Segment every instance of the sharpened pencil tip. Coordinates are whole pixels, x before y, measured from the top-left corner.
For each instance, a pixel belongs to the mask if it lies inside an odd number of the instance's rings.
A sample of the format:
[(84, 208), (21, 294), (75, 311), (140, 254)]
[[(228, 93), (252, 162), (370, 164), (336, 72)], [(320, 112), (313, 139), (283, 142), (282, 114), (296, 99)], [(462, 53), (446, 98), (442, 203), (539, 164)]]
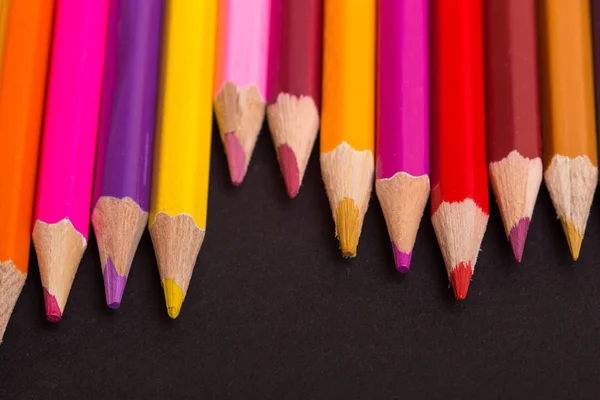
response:
[(392, 245), (395, 263), (397, 271), (401, 273), (405, 273), (409, 272), (412, 254), (412, 252), (406, 253), (399, 250), (392, 241)]
[(521, 263), (523, 255), (526, 240), (530, 223), (530, 218), (522, 218), (511, 230), (509, 235), (509, 239), (515, 259), (517, 263)]
[(583, 237), (572, 222), (565, 219), (561, 219), (561, 223), (566, 236), (569, 247), (573, 260), (576, 261), (578, 260), (583, 239)]
[(55, 297), (49, 293), (47, 289), (43, 288), (45, 307), (46, 317), (49, 322), (57, 323), (61, 320), (62, 314), (59, 307)]
[(293, 199), (297, 196), (300, 186), (300, 176), (296, 156), (291, 147), (284, 143), (277, 148), (281, 172), (283, 176), (286, 185), (288, 196)]
[(168, 314), (170, 318), (174, 319), (177, 318), (180, 313), (183, 302), (183, 292), (181, 288), (171, 279), (165, 279), (163, 285), (164, 292)]
[(345, 197), (339, 203), (336, 210), (335, 222), (337, 235), (339, 239), (343, 257), (355, 257), (356, 255), (359, 236), (359, 210), (356, 206), (353, 200)]
[(246, 173), (246, 156), (243, 148), (234, 133), (226, 133), (224, 136), (224, 143), (229, 169), (230, 175), (232, 182), (235, 186), (239, 186), (242, 182)]
[(450, 275), (450, 279), (453, 289), (456, 300), (461, 301), (466, 299), (473, 271), (469, 261), (468, 263), (459, 263), (452, 271)]
[(108, 307), (112, 309), (119, 309), (126, 283), (127, 277), (119, 275), (110, 257), (108, 257), (103, 274), (104, 281), (106, 302)]

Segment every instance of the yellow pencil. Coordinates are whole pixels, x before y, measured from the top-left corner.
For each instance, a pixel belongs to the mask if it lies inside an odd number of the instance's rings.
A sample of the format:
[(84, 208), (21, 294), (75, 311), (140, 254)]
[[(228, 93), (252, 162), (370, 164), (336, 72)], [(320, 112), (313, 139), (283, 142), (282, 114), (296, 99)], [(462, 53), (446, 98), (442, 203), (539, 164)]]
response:
[(162, 77), (162, 94), (155, 147), (153, 183), (149, 221), (149, 229), (155, 250), (168, 313), (172, 319), (178, 316), (187, 291), (196, 260), (205, 235), (208, 192), (212, 122), (212, 93), (214, 69), (217, 0), (178, 0), (168, 2), (165, 17)]
[(325, 2), (324, 19), (324, 50), (322, 111), (320, 160), (323, 179), (329, 200), (343, 257), (355, 257), (363, 221), (368, 205), (371, 192), (374, 168), (374, 114), (376, 7), (376, 0), (329, 0)]

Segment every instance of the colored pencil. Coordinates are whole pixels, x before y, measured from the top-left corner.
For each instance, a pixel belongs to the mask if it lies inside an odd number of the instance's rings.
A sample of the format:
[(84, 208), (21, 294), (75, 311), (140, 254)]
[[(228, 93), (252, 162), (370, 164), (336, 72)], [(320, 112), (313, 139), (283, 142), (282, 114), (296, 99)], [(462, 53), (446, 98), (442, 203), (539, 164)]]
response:
[(278, 73), (275, 78), (277, 89), (276, 99), (271, 100), (267, 110), (267, 117), (280, 166), (289, 197), (294, 198), (298, 193), (304, 174), (319, 128), (319, 117), (321, 86), (322, 20), (323, 0), (272, 0), (280, 3), (281, 17), (279, 24), (281, 28)]
[(486, 73), (487, 81), (486, 90), (487, 98), (488, 156), (490, 178), (503, 221), (506, 233), (511, 245), (516, 262), (521, 263), (527, 235), (542, 178), (541, 144), (539, 120), (536, 12), (536, 0), (485, 1)]
[(38, 260), (44, 295), (47, 320), (57, 323), (62, 317), (73, 281), (88, 240), (88, 236), (97, 128), (100, 105), (102, 74), (104, 59), (109, 0), (59, 0), (56, 5), (56, 13), (43, 136), (41, 149), (33, 234), (33, 240)]
[(556, 211), (565, 233), (573, 260), (578, 259), (592, 202), (598, 179), (597, 146), (594, 101), (594, 83), (591, 36), (591, 19), (589, 2), (584, 0), (563, 1), (555, 0), (540, 2), (540, 47), (542, 116), (544, 179)]
[(323, 89), (320, 161), (322, 174), (343, 256), (348, 257), (355, 256), (365, 214), (367, 210), (373, 184), (374, 164), (374, 115), (375, 87), (376, 1), (348, 0), (326, 0), (324, 14)]
[(98, 244), (104, 281), (107, 306), (111, 308), (119, 308), (126, 282), (137, 247), (147, 223), (150, 192), (153, 145), (162, 18), (163, 0), (113, 0), (110, 7), (103, 84), (103, 91), (94, 188), (92, 221)]
[(212, 118), (212, 90), (214, 71), (217, 1), (178, 0), (166, 3), (163, 56), (162, 99), (158, 112), (160, 124), (155, 139), (154, 169), (149, 220), (149, 229), (154, 246), (168, 313), (171, 318), (176, 318), (179, 314), (186, 295), (196, 260), (205, 235), (209, 178)]
[(2, 191), (0, 198), (0, 343), (27, 276), (30, 250), (30, 240), (39, 144), (41, 134), (43, 103), (52, 24), (53, 1), (43, 0), (31, 0), (27, 2), (14, 1), (7, 19), (7, 35), (5, 45), (4, 67), (0, 76), (0, 187)]
[(486, 160), (483, 34), (483, 17), (482, 0), (466, 0), (459, 2), (452, 0), (435, 0), (432, 4), (432, 26), (433, 30), (432, 71), (432, 178), (431, 208), (432, 222), (441, 250), (456, 300), (465, 300), (488, 220), (488, 181)]
[(417, 232), (429, 195), (429, 32), (429, 0), (378, 0), (377, 122), (377, 164), (375, 188), (385, 217), (392, 246), (396, 267), (399, 272), (408, 272)]
[(269, 43), (271, 0), (218, 0), (218, 9), (216, 61), (214, 96), (215, 112), (228, 162), (232, 183), (237, 186), (241, 184), (245, 176), (264, 119), (267, 84), (267, 70), (269, 55)]

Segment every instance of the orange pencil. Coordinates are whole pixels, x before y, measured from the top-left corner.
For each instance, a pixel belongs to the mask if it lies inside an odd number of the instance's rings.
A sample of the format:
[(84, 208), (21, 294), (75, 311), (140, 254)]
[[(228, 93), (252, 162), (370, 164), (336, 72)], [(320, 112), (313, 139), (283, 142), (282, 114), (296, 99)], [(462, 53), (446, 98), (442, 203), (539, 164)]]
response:
[(0, 279), (0, 341), (27, 276), (34, 195), (47, 63), (51, 33), (53, 1), (47, 0), (30, 0), (26, 1), (13, 1), (9, 10), (6, 31), (2, 74), (0, 80)]

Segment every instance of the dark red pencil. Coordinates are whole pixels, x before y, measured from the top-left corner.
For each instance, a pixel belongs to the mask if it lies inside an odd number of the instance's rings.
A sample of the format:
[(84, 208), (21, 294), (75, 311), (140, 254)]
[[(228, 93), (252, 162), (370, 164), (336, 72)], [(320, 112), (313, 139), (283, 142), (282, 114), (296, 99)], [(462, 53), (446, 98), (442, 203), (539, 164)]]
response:
[(482, 0), (434, 0), (431, 8), (433, 13), (432, 116), (433, 127), (432, 134), (432, 221), (456, 299), (465, 300), (488, 220), (488, 194), (485, 137), (485, 111)]
[(510, 241), (516, 261), (521, 262), (525, 241), (542, 178), (541, 143), (539, 121), (536, 10), (536, 0), (485, 1), (486, 73), (487, 114), (489, 171), (492, 185), (504, 224), (506, 234)]
[(276, 98), (270, 99), (267, 114), (268, 121), (288, 195), (293, 198), (297, 195), (312, 150), (319, 126), (319, 117), (321, 82), (322, 20), (322, 0), (273, 0), (272, 8), (278, 10), (280, 20), (273, 23), (273, 28), (280, 30), (278, 47), (279, 46), (276, 72), (270, 74), (270, 85), (274, 86), (276, 90), (269, 89), (270, 93), (275, 93)]

